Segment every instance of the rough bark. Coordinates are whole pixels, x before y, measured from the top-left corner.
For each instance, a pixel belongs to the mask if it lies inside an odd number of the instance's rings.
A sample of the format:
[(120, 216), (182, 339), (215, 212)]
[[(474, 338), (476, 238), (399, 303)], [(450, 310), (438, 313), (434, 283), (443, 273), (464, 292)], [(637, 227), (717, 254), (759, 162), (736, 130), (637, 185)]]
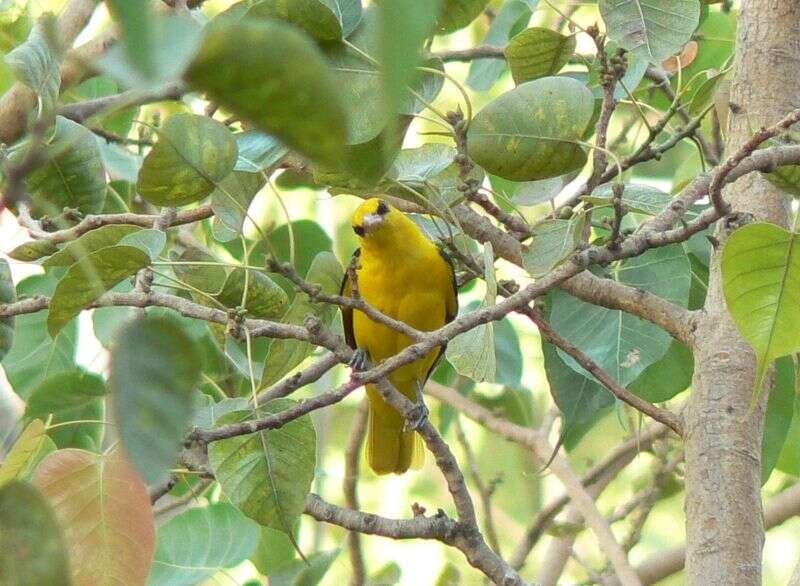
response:
[[(699, 586), (727, 585), (760, 585), (764, 532), (760, 493), (761, 480), (760, 463), (764, 408), (769, 389), (766, 384), (758, 405), (749, 413), (755, 375), (755, 357), (750, 347), (737, 331), (727, 311), (720, 283), (719, 256), (718, 252), (712, 262), (705, 313), (698, 321), (695, 342), (695, 371), (692, 395), (685, 419), (686, 467), (687, 583)], [(800, 104), (800, 85), (797, 74), (800, 69), (800, 34), (796, 28), (800, 18), (800, 3), (777, 0), (743, 0), (740, 16), (726, 151), (729, 155), (759, 128), (774, 123)], [(789, 197), (756, 174), (750, 174), (729, 187), (723, 194), (734, 211), (752, 214), (756, 219), (786, 225), (789, 219)], [(723, 226), (718, 235), (721, 241), (727, 236)]]

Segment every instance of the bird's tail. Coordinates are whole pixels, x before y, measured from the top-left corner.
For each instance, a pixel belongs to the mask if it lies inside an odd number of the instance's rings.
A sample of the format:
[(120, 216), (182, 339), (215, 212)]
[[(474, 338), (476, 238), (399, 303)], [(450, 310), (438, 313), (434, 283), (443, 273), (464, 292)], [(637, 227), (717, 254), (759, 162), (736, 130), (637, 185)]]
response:
[[(369, 383), (366, 388), (369, 399), (369, 421), (366, 448), (367, 459), (371, 469), (378, 475), (393, 473), (402, 474), (410, 468), (419, 469), (424, 463), (424, 448), (422, 440), (417, 432), (403, 432), (405, 420), (401, 414), (383, 400), (378, 390)], [(409, 384), (394, 385), (412, 401), (416, 401), (416, 389), (412, 380)]]

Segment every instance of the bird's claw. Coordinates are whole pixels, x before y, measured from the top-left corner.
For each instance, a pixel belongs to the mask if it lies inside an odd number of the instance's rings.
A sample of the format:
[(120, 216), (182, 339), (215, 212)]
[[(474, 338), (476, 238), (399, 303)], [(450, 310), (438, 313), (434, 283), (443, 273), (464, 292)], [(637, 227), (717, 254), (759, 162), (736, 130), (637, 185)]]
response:
[(361, 372), (369, 369), (370, 365), (370, 361), (369, 356), (366, 350), (362, 348), (356, 349), (349, 363), (349, 365), (354, 372)]
[(414, 431), (418, 430), (427, 422), (429, 414), (429, 410), (423, 402), (419, 402), (407, 414), (403, 430), (406, 432)]

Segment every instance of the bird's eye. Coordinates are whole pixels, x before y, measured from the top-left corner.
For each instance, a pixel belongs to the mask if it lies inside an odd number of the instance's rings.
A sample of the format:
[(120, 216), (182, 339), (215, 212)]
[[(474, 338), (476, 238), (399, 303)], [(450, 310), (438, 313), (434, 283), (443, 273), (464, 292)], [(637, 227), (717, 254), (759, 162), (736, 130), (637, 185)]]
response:
[(361, 226), (355, 225), (357, 226), (353, 226), (353, 230), (358, 236), (362, 236), (362, 238), (365, 234), (365, 229)]
[(379, 203), (376, 212), (380, 215), (384, 215), (388, 213), (389, 212), (389, 208), (387, 204), (382, 200), (379, 200)]

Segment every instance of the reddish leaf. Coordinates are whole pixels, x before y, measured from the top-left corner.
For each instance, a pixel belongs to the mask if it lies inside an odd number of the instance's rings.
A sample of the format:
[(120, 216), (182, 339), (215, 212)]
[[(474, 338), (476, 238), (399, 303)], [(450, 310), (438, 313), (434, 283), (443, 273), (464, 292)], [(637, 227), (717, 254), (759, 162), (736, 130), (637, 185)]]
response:
[(109, 584), (146, 585), (152, 563), (155, 545), (155, 527), (147, 487), (118, 449), (108, 454), (96, 454), (76, 448), (55, 451), (40, 463), (33, 480), (52, 506), (64, 530), (70, 553), (73, 583), (77, 586), (100, 586)]

